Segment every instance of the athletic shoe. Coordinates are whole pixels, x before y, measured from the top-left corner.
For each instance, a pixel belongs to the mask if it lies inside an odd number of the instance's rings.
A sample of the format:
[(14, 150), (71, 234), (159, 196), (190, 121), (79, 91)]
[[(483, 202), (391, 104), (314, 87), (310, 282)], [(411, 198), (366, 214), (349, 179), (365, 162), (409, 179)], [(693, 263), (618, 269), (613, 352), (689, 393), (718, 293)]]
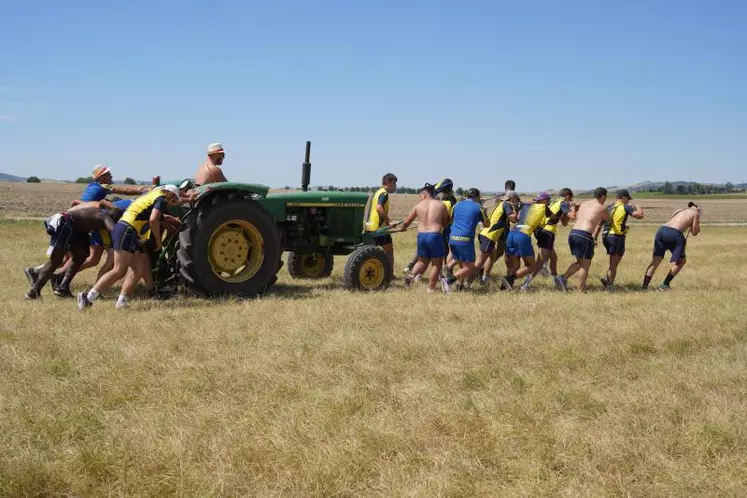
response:
[(33, 289), (30, 289), (25, 295), (25, 299), (29, 300), (33, 300), (40, 299), (41, 297), (39, 292)]
[(117, 303), (115, 305), (115, 309), (125, 309), (129, 307), (129, 306), (127, 302), (123, 302), (117, 301)]
[(404, 277), (404, 285), (406, 289), (410, 289), (411, 288), (412, 280), (413, 280), (409, 273)]
[(422, 279), (422, 274), (419, 274), (413, 278), (413, 282), (420, 282)]
[(438, 292), (434, 289), (428, 288), (427, 291), (429, 293), (433, 293)]
[(413, 267), (409, 264), (407, 264), (404, 268), (404, 273), (407, 274), (411, 273)]
[(659, 285), (657, 289), (660, 291), (666, 291), (671, 290), (671, 287), (667, 284), (661, 283), (663, 284)]
[(483, 275), (480, 279), (479, 281), (479, 285), (484, 287), (485, 286), (489, 285), (490, 281), (489, 277)]
[(558, 289), (563, 291), (567, 291), (567, 283), (564, 278), (564, 277), (559, 275), (554, 278), (554, 280), (555, 284)]
[(31, 286), (34, 286), (38, 278), (38, 275), (36, 271), (33, 267), (29, 267), (24, 269), (24, 273), (29, 282)]
[(551, 277), (552, 275), (548, 268), (549, 267), (543, 266), (540, 271), (538, 275), (540, 276), (547, 277)]
[(64, 274), (54, 273), (50, 279), (50, 282), (53, 288), (54, 289), (60, 286), (64, 278)]
[(69, 287), (57, 287), (53, 289), (53, 291), (54, 295), (61, 298), (71, 298), (75, 297), (73, 293), (70, 291)]
[(604, 287), (606, 288), (610, 286), (610, 284), (606, 277), (602, 277), (600, 280)]
[(87, 292), (79, 292), (77, 295), (77, 306), (79, 311), (82, 311), (86, 308), (90, 307), (93, 303), (90, 302), (87, 297)]
[(509, 281), (504, 277), (503, 276), (500, 280), (501, 284), (500, 286), (500, 290), (513, 290), (513, 287)]
[(444, 292), (448, 294), (451, 293), (451, 284), (448, 278), (442, 276), (441, 281), (443, 293)]

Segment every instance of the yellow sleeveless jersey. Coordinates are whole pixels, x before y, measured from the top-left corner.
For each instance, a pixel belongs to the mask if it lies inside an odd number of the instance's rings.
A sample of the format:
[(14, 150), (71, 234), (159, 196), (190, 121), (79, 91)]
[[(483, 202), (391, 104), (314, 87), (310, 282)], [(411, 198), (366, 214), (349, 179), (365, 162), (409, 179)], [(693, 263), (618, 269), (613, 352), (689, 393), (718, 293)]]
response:
[(505, 231), (509, 224), (508, 219), (508, 215), (505, 210), (505, 206), (508, 201), (505, 201), (495, 206), (489, 217), (489, 225), (481, 230), (479, 234), (495, 242), (498, 241)]
[(557, 231), (557, 225), (565, 212), (562, 212), (563, 204), (565, 201), (561, 198), (554, 200), (549, 206), (548, 204), (547, 210), (550, 214), (546, 218), (542, 229), (549, 232), (556, 233)]
[(519, 231), (528, 235), (532, 235), (535, 231), (544, 227), (545, 221), (551, 214), (547, 205), (539, 203), (523, 204), (519, 214), (519, 218), (513, 230)]
[(632, 207), (626, 205), (621, 202), (617, 202), (608, 208), (610, 217), (609, 221), (605, 231), (611, 235), (626, 235), (630, 229), (627, 225), (627, 217), (634, 211)]
[(164, 190), (155, 189), (135, 199), (130, 206), (124, 213), (120, 219), (120, 221), (127, 223), (135, 229), (140, 239), (145, 240), (150, 236), (150, 226), (149, 221), (152, 210), (156, 208), (163, 212), (166, 208), (167, 203)]
[(382, 203), (381, 199), (384, 198), (383, 205), (384, 212), (388, 215), (389, 209), (389, 195), (385, 187), (382, 187), (375, 192), (371, 201), (369, 216), (366, 225), (366, 231), (372, 232), (382, 228), (382, 220), (377, 210), (377, 206)]

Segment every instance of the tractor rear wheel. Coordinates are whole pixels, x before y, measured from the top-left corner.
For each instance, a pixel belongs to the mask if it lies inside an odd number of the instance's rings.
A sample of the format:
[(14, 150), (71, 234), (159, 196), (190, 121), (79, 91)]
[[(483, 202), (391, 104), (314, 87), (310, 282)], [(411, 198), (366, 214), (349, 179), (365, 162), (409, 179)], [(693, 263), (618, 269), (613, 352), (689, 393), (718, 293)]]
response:
[(189, 228), (180, 233), (180, 247), (177, 255), (180, 266), (180, 273), (187, 287), (191, 290), (207, 296), (232, 296), (247, 297), (259, 295), (277, 280), (276, 274), (279, 269), (279, 261), (282, 253), (279, 235), (273, 219), (260, 205), (248, 197), (233, 193), (226, 196), (216, 196), (202, 202), (188, 221)]
[(290, 276), (295, 279), (317, 279), (329, 277), (332, 273), (334, 262), (334, 258), (332, 254), (313, 253), (309, 254), (301, 254), (294, 252), (289, 252), (287, 262)]
[(387, 289), (392, 279), (393, 271), (386, 253), (382, 248), (370, 245), (366, 245), (358, 248), (350, 255), (344, 269), (344, 279), (346, 287), (357, 290), (368, 291), (377, 291)]

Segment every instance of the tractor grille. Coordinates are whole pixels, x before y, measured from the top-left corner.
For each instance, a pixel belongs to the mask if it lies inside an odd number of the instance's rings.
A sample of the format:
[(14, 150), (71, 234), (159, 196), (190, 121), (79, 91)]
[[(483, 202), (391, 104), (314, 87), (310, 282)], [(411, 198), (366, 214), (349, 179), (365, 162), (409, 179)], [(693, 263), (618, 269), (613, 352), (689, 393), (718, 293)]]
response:
[(328, 210), (328, 219), (329, 233), (331, 237), (344, 237), (348, 238), (361, 232), (362, 228), (359, 223), (356, 227), (356, 219), (360, 217), (356, 215), (357, 208), (332, 208)]

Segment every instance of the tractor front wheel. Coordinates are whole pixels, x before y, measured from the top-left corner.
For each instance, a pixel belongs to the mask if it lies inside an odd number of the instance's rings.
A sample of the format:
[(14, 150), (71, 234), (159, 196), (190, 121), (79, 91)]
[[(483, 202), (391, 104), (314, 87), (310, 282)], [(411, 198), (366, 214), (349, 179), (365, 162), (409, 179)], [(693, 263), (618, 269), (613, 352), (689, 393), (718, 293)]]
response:
[(385, 252), (382, 248), (375, 246), (368, 245), (357, 248), (349, 257), (344, 269), (344, 279), (346, 287), (356, 290), (369, 291), (377, 291), (387, 289), (392, 279), (393, 273), (389, 260)]
[(294, 252), (289, 252), (287, 262), (290, 276), (295, 279), (319, 279), (329, 277), (332, 273), (334, 262), (334, 258), (332, 254), (313, 253), (309, 254), (301, 254)]

